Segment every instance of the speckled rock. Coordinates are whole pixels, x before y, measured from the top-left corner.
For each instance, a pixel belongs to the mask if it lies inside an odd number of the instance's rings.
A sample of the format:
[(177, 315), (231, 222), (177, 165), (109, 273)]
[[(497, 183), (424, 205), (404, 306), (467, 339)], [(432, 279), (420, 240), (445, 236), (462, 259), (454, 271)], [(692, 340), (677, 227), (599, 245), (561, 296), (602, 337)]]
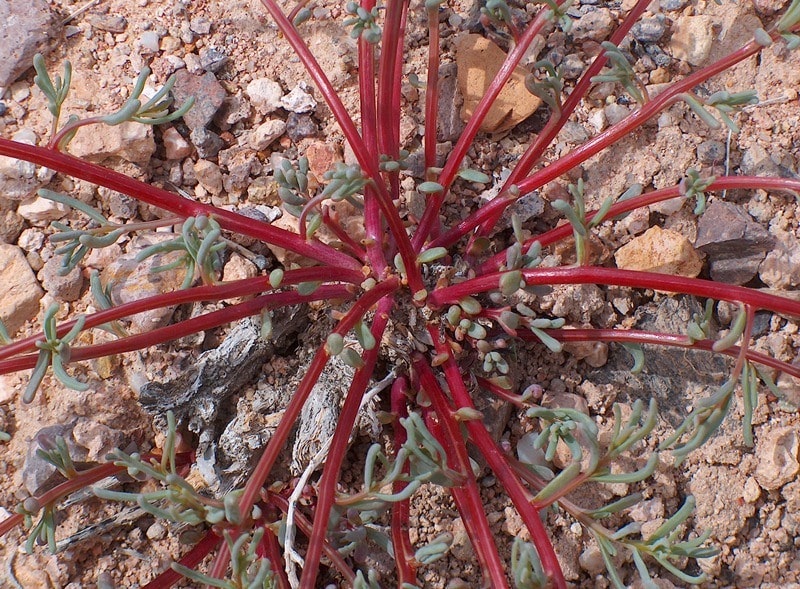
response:
[(111, 158), (120, 158), (136, 164), (147, 164), (156, 149), (152, 127), (134, 122), (126, 122), (116, 126), (96, 125), (89, 129), (80, 129), (69, 145), (69, 151), (72, 155), (94, 162), (102, 162)]
[(682, 16), (675, 21), (672, 29), (673, 33), (669, 45), (669, 49), (673, 57), (687, 62), (694, 66), (701, 66), (706, 60), (710, 53), (714, 38), (713, 28), (714, 18), (708, 15), (697, 15), (695, 16)]
[(195, 100), (194, 105), (183, 117), (184, 122), (192, 130), (206, 127), (211, 121), (226, 97), (226, 91), (218, 81), (212, 72), (206, 72), (201, 75), (195, 75), (185, 70), (179, 70), (176, 74), (176, 81), (173, 91), (177, 105), (182, 104), (192, 96)]

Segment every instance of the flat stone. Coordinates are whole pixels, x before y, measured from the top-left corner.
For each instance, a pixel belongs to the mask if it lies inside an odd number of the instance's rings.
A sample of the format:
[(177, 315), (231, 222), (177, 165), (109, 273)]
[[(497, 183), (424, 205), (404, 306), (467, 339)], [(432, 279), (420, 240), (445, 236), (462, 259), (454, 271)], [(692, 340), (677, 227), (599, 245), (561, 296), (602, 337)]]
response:
[(676, 19), (672, 28), (672, 36), (668, 46), (673, 57), (685, 61), (694, 66), (700, 66), (705, 62), (710, 53), (714, 38), (713, 26), (714, 18), (709, 15), (698, 15), (694, 16), (682, 16)]
[(152, 128), (148, 125), (128, 121), (116, 126), (96, 125), (89, 129), (81, 129), (70, 143), (68, 150), (74, 156), (98, 163), (113, 158), (120, 158), (130, 162), (142, 165), (148, 163), (156, 148)]
[(65, 275), (61, 275), (61, 256), (56, 256), (47, 260), (39, 273), (39, 277), (44, 288), (51, 295), (58, 300), (69, 302), (79, 300), (84, 282), (80, 268), (77, 266)]
[(709, 260), (711, 276), (714, 280), (731, 284), (744, 284), (754, 277), (767, 251), (773, 248), (774, 240), (766, 230), (740, 207), (732, 202), (716, 201), (709, 206), (698, 222), (695, 247), (707, 255)]
[(791, 426), (773, 428), (760, 436), (756, 445), (756, 455), (759, 459), (755, 474), (756, 480), (762, 488), (769, 491), (778, 489), (793, 480), (800, 469), (800, 463), (798, 463), (798, 447), (800, 443), (796, 429)]
[(48, 53), (48, 41), (56, 36), (51, 9), (45, 0), (4, 0), (0, 5), (0, 89), (8, 86), (33, 65), (33, 58), (36, 53)]
[(208, 71), (201, 75), (195, 75), (186, 70), (177, 70), (176, 75), (176, 80), (173, 92), (176, 104), (182, 104), (192, 96), (195, 101), (191, 109), (183, 116), (183, 120), (189, 128), (193, 130), (207, 127), (222, 104), (227, 95), (226, 91), (218, 81), (212, 72)]
[(702, 262), (699, 256), (690, 243), (683, 235), (675, 231), (662, 229), (658, 226), (654, 226), (618, 250), (615, 255), (617, 266), (622, 269), (637, 270), (692, 277), (697, 277), (702, 267)]
[(275, 111), (282, 106), (281, 99), (283, 96), (283, 90), (279, 83), (269, 78), (259, 78), (249, 83), (245, 91), (252, 104), (260, 114), (265, 115)]
[(323, 141), (314, 141), (306, 147), (305, 155), (308, 159), (309, 163), (309, 168), (318, 179), (321, 179), (323, 174), (327, 171), (333, 168), (335, 162), (340, 160), (334, 147)]
[(17, 246), (6, 244), (0, 244), (0, 317), (4, 323), (9, 333), (13, 335), (25, 322), (34, 318), (39, 310), (39, 301), (44, 294), (35, 276), (26, 259), (23, 251)]
[(64, 217), (68, 213), (68, 208), (64, 205), (51, 200), (40, 197), (35, 198), (24, 202), (19, 205), (17, 212), (24, 219), (32, 223), (50, 222)]
[[(461, 110), (461, 118), (466, 121), (471, 117), (480, 100), (485, 94), (506, 58), (505, 52), (488, 39), (476, 34), (468, 34), (460, 37), (457, 42), (456, 58), (459, 89), (465, 101)], [(480, 126), (482, 132), (502, 132), (512, 128), (530, 116), (541, 104), (541, 100), (529, 92), (525, 86), (525, 79), (528, 73), (523, 67), (517, 67), (508, 82), (499, 94)]]

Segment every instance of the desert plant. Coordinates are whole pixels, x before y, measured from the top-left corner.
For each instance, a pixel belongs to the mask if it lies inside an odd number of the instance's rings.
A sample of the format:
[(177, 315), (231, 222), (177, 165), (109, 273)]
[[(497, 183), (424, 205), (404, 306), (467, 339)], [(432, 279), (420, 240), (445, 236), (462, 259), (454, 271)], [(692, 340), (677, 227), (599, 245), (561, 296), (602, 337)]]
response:
[[(585, 484), (636, 483), (650, 477), (665, 452), (679, 462), (715, 434), (740, 390), (745, 398), (744, 437), (752, 445), (751, 419), (759, 380), (771, 388), (776, 371), (800, 378), (800, 368), (751, 349), (755, 311), (800, 317), (800, 302), (751, 289), (694, 278), (592, 265), (588, 249), (593, 230), (631, 211), (670, 199), (695, 199), (700, 214), (707, 194), (736, 188), (800, 192), (800, 180), (743, 176), (703, 178), (693, 170), (675, 187), (649, 191), (634, 186), (620, 198), (605, 198), (594, 212), (587, 205), (588, 188), (580, 179), (570, 189), (572, 199), (552, 203), (569, 223), (535, 235), (513, 215), (508, 230), (499, 220), (523, 196), (544, 187), (623, 138), (667, 108), (683, 100), (707, 125), (735, 127), (730, 114), (755, 100), (753, 93), (694, 94), (694, 88), (773, 43), (798, 44), (800, 0), (794, 0), (776, 22), (739, 50), (650, 96), (618, 46), (650, 2), (638, 0), (568, 94), (554, 64), (538, 62), (527, 86), (550, 107), (550, 118), (488, 204), (470, 203), (471, 213), (454, 221), (447, 215), (449, 198), (466, 186), (491, 182), (489, 174), (463, 166), (469, 148), (480, 140), (479, 127), (536, 35), (549, 26), (569, 27), (568, 2), (546, 1), (526, 24), (503, 1), (487, 3), (483, 20), (508, 27), (514, 45), (441, 168), (436, 163), (440, 2), (427, 0), (428, 70), (425, 86), (424, 178), (414, 184), (425, 205), (418, 219), (407, 211), (401, 186), (407, 153), (400, 143), (402, 60), (409, 3), (391, 0), (378, 7), (373, 0), (347, 3), (348, 23), (358, 44), (359, 128), (303, 39), (310, 15), (302, 3), (288, 15), (275, 0), (261, 0), (329, 106), (357, 162), (337, 165), (317, 184), (309, 181), (308, 161), (282, 163), (273, 173), (285, 211), (298, 217), (296, 233), (161, 189), (69, 155), (69, 141), (85, 124), (162, 123), (183, 115), (189, 104), (169, 114), (169, 84), (144, 106), (140, 103), (146, 72), (119, 113), (58, 125), (72, 70), (52, 81), (37, 58), (37, 84), (47, 96), (54, 119), (52, 136), (44, 148), (0, 138), (0, 155), (27, 161), (122, 193), (170, 213), (162, 221), (116, 226), (86, 205), (64, 194), (41, 192), (91, 218), (88, 230), (57, 225), (53, 241), (63, 242), (64, 270), (69, 272), (90, 249), (108, 246), (125, 233), (179, 225), (178, 235), (141, 255), (178, 251), (186, 271), (185, 288), (114, 307), (103, 284), (92, 286), (101, 310), (56, 324), (56, 307), (44, 316), (44, 335), (12, 341), (1, 333), (0, 373), (34, 369), (24, 400), (30, 402), (48, 367), (69, 388), (87, 386), (67, 373), (64, 366), (98, 357), (148, 348), (251, 316), (260, 316), (268, 338), (274, 309), (315, 301), (334, 319), (245, 485), (216, 498), (198, 491), (187, 480), (191, 452), (180, 444), (178, 424), (169, 416), (164, 447), (148, 455), (114, 452), (103, 465), (75, 467), (62, 439), (40, 441), (42, 456), (56, 466), (65, 480), (43, 494), (25, 499), (0, 526), (0, 535), (22, 523), (31, 530), (29, 548), (39, 538), (55, 547), (56, 512), (62, 499), (109, 476), (125, 473), (135, 480), (149, 479), (157, 491), (95, 491), (103, 499), (134, 502), (156, 517), (198, 527), (203, 537), (171, 567), (154, 578), (147, 587), (169, 587), (183, 577), (216, 587), (316, 587), (322, 565), (351, 587), (376, 587), (382, 582), (405, 588), (420, 586), (417, 570), (445, 554), (453, 538), (445, 535), (415, 548), (408, 533), (412, 499), (423, 484), (447, 489), (463, 519), (487, 587), (566, 587), (544, 514), (557, 507), (595, 536), (614, 586), (624, 586), (615, 555), (626, 553), (649, 588), (654, 562), (688, 584), (705, 578), (685, 567), (685, 561), (714, 555), (706, 536), (686, 537), (684, 524), (692, 513), (693, 497), (646, 538), (638, 525), (617, 516), (643, 499), (636, 492), (607, 504), (581, 505), (570, 495)], [(642, 369), (642, 344), (720, 353), (733, 359), (728, 378), (715, 393), (696, 405), (680, 427), (632, 472), (618, 471), (618, 458), (640, 448), (659, 422), (657, 403), (636, 403), (627, 417), (616, 407), (611, 438), (602, 440), (595, 420), (579, 410), (539, 406), (535, 388), (517, 386), (509, 346), (516, 341), (558, 352), (565, 342), (619, 342), (632, 352), (635, 370)], [(664, 292), (738, 304), (739, 314), (727, 336), (712, 336), (710, 312), (687, 326), (684, 334), (596, 328), (562, 329), (566, 319), (544, 315), (524, 294), (540, 286), (593, 284)], [(327, 363), (335, 356), (354, 369), (333, 436), (319, 460), (323, 472), (305, 492), (311, 473), (299, 483), (273, 475), (301, 411)], [(630, 115), (560, 158), (546, 162), (545, 152), (592, 87), (597, 82), (618, 83), (639, 105)], [(274, 267), (268, 276), (220, 283), (219, 269), (227, 237), (238, 233), (304, 257), (313, 267)], [(385, 369), (392, 377), (381, 421), (384, 433), (365, 455), (363, 487), (352, 492), (338, 484), (364, 398)], [(116, 328), (117, 340), (95, 345), (75, 345), (82, 331), (105, 328), (145, 310), (198, 301), (219, 301), (248, 296), (252, 298), (151, 331), (132, 335)], [(531, 542), (514, 541), (508, 563), (487, 519), (473, 455), (481, 458), (500, 483), (527, 528)], [(485, 426), (473, 392), (479, 388), (518, 409), (534, 431), (514, 449), (497, 442)], [(364, 238), (357, 242), (339, 225), (327, 202), (348, 200), (363, 213)], [(393, 578), (381, 580), (363, 557), (365, 543), (384, 549), (394, 560)], [(574, 238), (576, 265), (543, 266), (542, 255)], [(317, 234), (325, 226), (338, 240), (326, 243)], [(200, 572), (199, 563), (213, 552), (213, 564)], [(552, 462), (560, 448), (565, 458), (558, 469)], [(299, 581), (295, 562), (304, 562)]]

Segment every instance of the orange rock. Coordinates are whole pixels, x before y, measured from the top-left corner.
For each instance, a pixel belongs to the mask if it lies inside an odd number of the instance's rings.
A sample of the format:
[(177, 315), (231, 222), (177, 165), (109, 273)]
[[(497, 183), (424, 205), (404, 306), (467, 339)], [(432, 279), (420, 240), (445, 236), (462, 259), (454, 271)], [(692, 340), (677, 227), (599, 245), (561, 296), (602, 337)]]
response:
[[(462, 35), (457, 44), (456, 58), (459, 88), (464, 100), (461, 116), (465, 121), (469, 119), (505, 60), (506, 54), (494, 43), (477, 34)], [(502, 132), (512, 128), (530, 116), (541, 104), (541, 100), (529, 92), (525, 86), (525, 77), (530, 72), (518, 66), (490, 109), (480, 128), (483, 132)]]
[(702, 261), (690, 242), (680, 233), (655, 226), (650, 229), (618, 250), (615, 255), (617, 266), (622, 269), (646, 271), (691, 277), (697, 277), (702, 267)]

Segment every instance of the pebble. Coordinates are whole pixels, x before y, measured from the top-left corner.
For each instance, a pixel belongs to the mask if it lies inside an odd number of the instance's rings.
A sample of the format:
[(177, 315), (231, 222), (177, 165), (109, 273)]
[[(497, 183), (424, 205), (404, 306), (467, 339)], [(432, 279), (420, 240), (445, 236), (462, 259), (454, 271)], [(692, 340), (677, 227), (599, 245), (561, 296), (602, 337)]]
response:
[(35, 317), (39, 310), (39, 301), (44, 294), (29, 265), (22, 250), (17, 246), (8, 244), (0, 244), (0, 317), (4, 323), (9, 333), (13, 335), (25, 322)]
[(123, 16), (110, 14), (92, 14), (87, 17), (87, 20), (92, 27), (99, 30), (117, 34), (122, 33), (126, 30), (128, 23), (126, 19)]
[(200, 127), (191, 131), (190, 136), (190, 140), (195, 147), (197, 151), (198, 156), (202, 158), (211, 158), (216, 157), (219, 152), (224, 146), (224, 142), (219, 135), (210, 131), (204, 127)]
[(63, 204), (38, 196), (33, 199), (24, 202), (19, 205), (17, 212), (24, 219), (32, 223), (50, 222), (64, 217), (68, 213), (68, 208)]
[(281, 100), (283, 96), (283, 91), (279, 83), (269, 78), (259, 78), (249, 83), (245, 91), (251, 103), (261, 115), (266, 115), (282, 107)]
[(663, 17), (650, 18), (642, 19), (636, 22), (631, 29), (631, 33), (636, 40), (642, 43), (657, 43), (663, 36), (666, 31), (666, 25)]
[(214, 120), (221, 130), (227, 130), (237, 123), (246, 119), (250, 116), (251, 111), (250, 102), (240, 93), (235, 95), (227, 97), (223, 103)]
[(162, 540), (166, 537), (167, 533), (167, 529), (163, 524), (158, 521), (156, 521), (147, 528), (146, 534), (147, 538), (154, 541)]
[(159, 43), (160, 39), (158, 33), (154, 31), (144, 31), (141, 35), (138, 41), (139, 47), (144, 54), (148, 54), (157, 53), (159, 50)]
[(229, 281), (238, 280), (255, 277), (258, 273), (258, 268), (250, 261), (239, 254), (234, 252), (226, 263), (223, 269), (223, 281), (227, 282)]
[(660, 5), (661, 9), (667, 11), (674, 11), (681, 10), (689, 4), (690, 0), (661, 0)]
[(314, 141), (306, 147), (305, 155), (309, 161), (309, 168), (319, 180), (325, 172), (333, 168), (334, 164), (338, 159), (336, 151), (331, 145), (323, 141)]
[(310, 115), (306, 114), (302, 114), (290, 113), (287, 119), (286, 134), (295, 144), (304, 138), (316, 136), (319, 132), (319, 128)]
[(70, 144), (70, 151), (74, 156), (98, 163), (102, 162), (111, 158), (121, 158), (130, 162), (142, 165), (148, 163), (156, 149), (152, 127), (129, 121), (116, 126), (96, 125), (88, 130), (80, 130)]
[(668, 46), (673, 57), (687, 62), (691, 65), (696, 66), (702, 65), (708, 57), (712, 47), (714, 36), (713, 30), (714, 18), (708, 15), (697, 15), (695, 16), (682, 16), (675, 20), (672, 29), (672, 36)]
[(617, 267), (625, 269), (655, 272), (682, 276), (697, 277), (702, 267), (702, 261), (688, 240), (678, 232), (654, 226), (618, 250), (615, 255)]
[(561, 75), (568, 80), (575, 80), (581, 76), (585, 68), (585, 64), (579, 55), (573, 53), (565, 56), (564, 59), (560, 65), (561, 70)]
[(33, 57), (37, 53), (47, 53), (49, 49), (48, 43), (50, 39), (58, 37), (55, 31), (53, 14), (46, 0), (6, 0), (0, 3), (0, 75), (0, 88), (7, 87), (32, 66)]
[(603, 109), (606, 119), (609, 125), (617, 124), (629, 116), (631, 112), (629, 108), (613, 101), (611, 104), (606, 105)]
[(573, 21), (571, 32), (574, 40), (578, 42), (589, 40), (600, 42), (607, 40), (613, 29), (615, 22), (613, 15), (608, 8), (600, 8), (595, 10), (590, 10)]
[(223, 186), (223, 180), (222, 173), (218, 165), (205, 159), (200, 159), (193, 165), (194, 169), (195, 175), (200, 185), (213, 195), (218, 195), (222, 192)]
[(15, 243), (20, 235), (25, 224), (24, 219), (15, 211), (10, 209), (0, 210), (0, 243)]
[(167, 160), (181, 160), (191, 155), (192, 151), (192, 146), (180, 133), (176, 128), (170, 127), (163, 133), (162, 137), (166, 154)]
[(766, 253), (773, 248), (774, 240), (767, 231), (740, 207), (734, 203), (722, 201), (713, 201), (698, 221), (695, 247), (707, 255), (709, 261), (711, 278), (717, 281), (740, 285), (747, 283), (755, 276)]
[(291, 112), (300, 114), (311, 112), (316, 108), (317, 104), (315, 100), (308, 91), (308, 85), (302, 82), (296, 86), (287, 94), (280, 99), (280, 103), (282, 107)]
[(208, 47), (200, 51), (200, 64), (203, 70), (214, 73), (220, 70), (228, 61), (228, 57), (225, 53), (214, 47)]
[(30, 87), (25, 81), (16, 82), (11, 85), (9, 89), (11, 97), (15, 102), (20, 103), (28, 99), (30, 95)]
[(274, 141), (284, 134), (288, 125), (282, 119), (270, 119), (260, 125), (250, 134), (248, 142), (251, 147), (257, 151), (262, 151), (269, 147)]
[(232, 148), (219, 152), (219, 164), (228, 172), (224, 177), (223, 184), (226, 192), (230, 195), (238, 196), (244, 192), (250, 183), (250, 175), (256, 176), (260, 174), (263, 168), (260, 161), (252, 149), (246, 146), (234, 146)]
[(191, 19), (189, 23), (189, 27), (191, 31), (199, 35), (206, 35), (210, 33), (211, 27), (211, 21), (205, 17), (199, 16)]
[(439, 81), (438, 86), (440, 99), (438, 105), (438, 133), (437, 137), (439, 141), (450, 141), (457, 140), (463, 132), (465, 125), (460, 116), (459, 109), (454, 107), (460, 99), (457, 83), (457, 65), (453, 62), (441, 65), (439, 72)]
[(714, 165), (719, 164), (725, 159), (726, 147), (724, 142), (713, 140), (705, 140), (697, 146), (697, 157), (700, 162), (707, 165)]
[(70, 302), (79, 300), (84, 282), (83, 276), (79, 267), (77, 266), (65, 275), (61, 275), (61, 256), (54, 256), (45, 262), (44, 266), (39, 272), (38, 277), (46, 292), (53, 296), (56, 300)]
[(44, 245), (45, 237), (44, 233), (41, 229), (35, 228), (28, 228), (21, 232), (17, 241), (17, 245), (27, 252), (28, 251), (38, 251)]
[(212, 72), (206, 72), (201, 75), (195, 75), (186, 70), (179, 70), (176, 74), (176, 80), (173, 92), (176, 104), (182, 104), (192, 96), (195, 100), (194, 105), (183, 117), (184, 122), (192, 130), (207, 127), (222, 104), (227, 94), (225, 90), (216, 78)]
[(559, 139), (572, 144), (580, 144), (586, 141), (589, 137), (589, 135), (585, 128), (579, 123), (575, 121), (568, 121), (563, 127), (559, 135)]
[(759, 459), (754, 476), (761, 487), (768, 491), (775, 490), (792, 481), (800, 470), (800, 463), (798, 463), (798, 447), (799, 443), (797, 429), (791, 426), (783, 426), (774, 428), (760, 434), (756, 446), (755, 454)]

